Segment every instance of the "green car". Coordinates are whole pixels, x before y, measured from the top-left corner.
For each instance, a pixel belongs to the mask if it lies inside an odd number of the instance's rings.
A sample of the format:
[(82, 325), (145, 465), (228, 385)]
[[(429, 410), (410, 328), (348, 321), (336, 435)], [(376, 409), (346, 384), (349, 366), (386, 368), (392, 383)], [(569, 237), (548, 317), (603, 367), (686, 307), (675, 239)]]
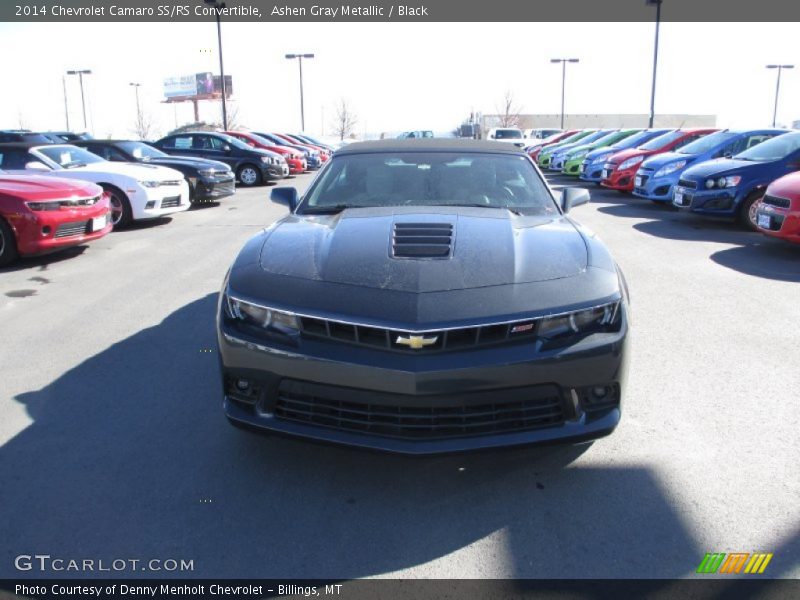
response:
[(613, 145), (621, 140), (641, 131), (641, 129), (626, 129), (613, 132), (591, 143), (576, 146), (567, 152), (564, 164), (561, 171), (562, 174), (578, 177), (580, 174), (580, 167), (586, 155), (593, 150)]
[(573, 135), (566, 138), (545, 148), (539, 153), (538, 160), (538, 166), (541, 168), (545, 168), (549, 167), (552, 152), (565, 145), (574, 143), (596, 131), (595, 129), (586, 129), (578, 132)]

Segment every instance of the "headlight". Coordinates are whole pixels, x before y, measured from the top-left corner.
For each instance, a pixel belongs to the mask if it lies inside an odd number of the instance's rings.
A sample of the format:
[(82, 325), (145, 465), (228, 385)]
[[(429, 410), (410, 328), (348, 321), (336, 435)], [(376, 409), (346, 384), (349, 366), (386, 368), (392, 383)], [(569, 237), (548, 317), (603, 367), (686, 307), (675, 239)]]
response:
[(156, 188), (160, 186), (162, 182), (158, 181), (154, 181), (150, 180), (151, 181), (139, 181), (139, 184), (147, 188)]
[(628, 169), (640, 163), (644, 160), (644, 156), (637, 156), (624, 161), (620, 164), (618, 168), (619, 170), (623, 170)]
[(25, 202), (28, 208), (33, 211), (50, 211), (59, 210), (61, 205), (60, 201), (54, 201), (50, 202)]
[(614, 152), (609, 152), (597, 156), (593, 158), (592, 163), (593, 164), (597, 164), (602, 163)]
[(579, 152), (574, 154), (569, 157), (570, 160), (574, 160), (583, 159), (588, 153), (588, 151), (581, 151)]
[(711, 178), (711, 179), (706, 180), (705, 185), (706, 189), (711, 189), (715, 187), (720, 188), (728, 188), (737, 186), (741, 180), (741, 176), (728, 176), (726, 177), (720, 177), (716, 179)]
[(619, 307), (620, 301), (613, 303), (571, 313), (542, 319), (539, 326), (538, 336), (552, 340), (580, 334), (585, 334), (610, 330), (619, 322), (620, 314)]
[(212, 177), (216, 174), (216, 170), (213, 168), (209, 168), (207, 169), (202, 169), (198, 171), (199, 175), (206, 177)]
[(277, 311), (240, 300), (226, 295), (224, 304), (226, 315), (232, 320), (269, 331), (286, 335), (291, 335), (299, 332), (299, 323), (296, 315), (287, 312)]
[(682, 160), (667, 165), (658, 170), (654, 175), (654, 177), (659, 177), (667, 175), (673, 173), (678, 170), (682, 168), (686, 165), (687, 160)]
[(261, 162), (268, 164), (271, 164), (273, 159), (271, 157), (267, 156), (261, 156), (260, 158)]

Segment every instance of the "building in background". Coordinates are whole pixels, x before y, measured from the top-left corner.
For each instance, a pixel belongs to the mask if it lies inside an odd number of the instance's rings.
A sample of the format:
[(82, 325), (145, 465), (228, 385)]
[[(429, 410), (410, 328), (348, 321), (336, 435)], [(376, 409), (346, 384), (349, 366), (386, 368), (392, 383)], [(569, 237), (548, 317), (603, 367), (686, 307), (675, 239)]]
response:
[[(564, 119), (564, 129), (601, 128), (648, 128), (649, 114), (565, 114)], [(661, 114), (656, 114), (653, 126), (657, 128), (672, 127), (676, 128), (691, 127), (716, 127), (717, 115)], [(517, 127), (521, 129), (546, 128), (556, 128), (560, 126), (561, 114), (519, 114)], [(481, 127), (484, 137), (490, 128), (501, 127), (502, 115), (486, 114), (482, 116)]]

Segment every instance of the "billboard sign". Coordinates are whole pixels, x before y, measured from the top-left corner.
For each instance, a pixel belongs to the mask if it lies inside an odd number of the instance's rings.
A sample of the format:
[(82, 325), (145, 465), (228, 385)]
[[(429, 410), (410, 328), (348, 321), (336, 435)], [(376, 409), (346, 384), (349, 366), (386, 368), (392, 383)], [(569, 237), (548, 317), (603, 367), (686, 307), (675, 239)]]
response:
[[(164, 95), (167, 100), (174, 99), (186, 100), (193, 99), (212, 99), (221, 97), (222, 91), (221, 79), (219, 75), (215, 75), (211, 72), (203, 72), (192, 75), (173, 77), (164, 80)], [(232, 78), (229, 74), (225, 77), (226, 89), (226, 97), (230, 97), (232, 92)]]
[(167, 98), (182, 97), (189, 97), (197, 95), (197, 82), (195, 74), (187, 76), (182, 76), (166, 78), (164, 81), (164, 96)]

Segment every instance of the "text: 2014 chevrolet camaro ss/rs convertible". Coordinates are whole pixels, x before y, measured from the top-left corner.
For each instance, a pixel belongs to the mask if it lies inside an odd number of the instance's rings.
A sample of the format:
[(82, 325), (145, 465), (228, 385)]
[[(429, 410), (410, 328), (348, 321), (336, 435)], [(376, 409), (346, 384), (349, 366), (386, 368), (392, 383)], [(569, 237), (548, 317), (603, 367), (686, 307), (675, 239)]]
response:
[(622, 274), (602, 242), (566, 215), (571, 207), (588, 201), (588, 191), (565, 189), (558, 200), (529, 158), (514, 147), (498, 143), (431, 139), (355, 143), (338, 150), (300, 199), (294, 188), (273, 188), (272, 200), (289, 206), (291, 213), (247, 241), (225, 278), (218, 309), (218, 336), (226, 416), (236, 425), (329, 442), (410, 454), (425, 454), (551, 442), (580, 443), (610, 434), (619, 422), (628, 329), (627, 291)]

